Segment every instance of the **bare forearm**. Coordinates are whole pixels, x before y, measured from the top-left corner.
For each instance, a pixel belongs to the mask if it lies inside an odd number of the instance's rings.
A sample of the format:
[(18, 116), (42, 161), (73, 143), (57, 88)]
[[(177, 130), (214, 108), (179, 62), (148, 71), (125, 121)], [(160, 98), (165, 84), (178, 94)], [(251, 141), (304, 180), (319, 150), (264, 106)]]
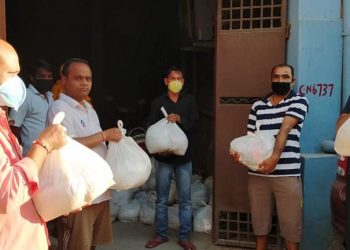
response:
[(288, 135), (288, 134), (290, 130), (286, 128), (281, 128), (278, 134), (277, 134), (275, 143), (273, 151), (272, 156), (276, 161), (278, 161), (285, 147)]
[(74, 138), (75, 140), (89, 148), (93, 148), (100, 144), (100, 143), (104, 142), (104, 138), (105, 138), (102, 131), (97, 133), (96, 133), (90, 136), (84, 137), (76, 137)]
[(36, 144), (33, 144), (31, 148), (27, 154), (26, 156), (32, 159), (35, 163), (38, 169), (38, 171), (40, 170), (43, 163), (47, 155), (47, 150), (41, 146)]
[(285, 117), (283, 121), (279, 131), (276, 137), (275, 145), (274, 148), (272, 156), (276, 161), (278, 161), (285, 147), (288, 137), (288, 135), (293, 128), (297, 124), (298, 120), (292, 117)]
[(336, 125), (336, 131), (338, 131), (338, 130), (346, 121), (346, 120), (350, 118), (350, 114), (342, 114), (338, 119)]

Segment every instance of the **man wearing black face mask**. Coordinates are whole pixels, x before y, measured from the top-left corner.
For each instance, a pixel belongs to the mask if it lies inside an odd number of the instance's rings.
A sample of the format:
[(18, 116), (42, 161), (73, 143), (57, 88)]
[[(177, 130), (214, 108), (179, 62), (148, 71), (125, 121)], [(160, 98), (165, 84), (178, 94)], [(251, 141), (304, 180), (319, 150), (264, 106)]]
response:
[[(302, 187), (300, 179), (300, 168), (301, 164), (299, 139), (304, 120), (308, 110), (308, 102), (306, 98), (295, 94), (292, 89), (295, 83), (293, 66), (285, 64), (281, 64), (273, 67), (271, 74), (271, 87), (273, 92), (267, 98), (255, 102), (252, 106), (248, 121), (248, 131), (253, 132), (257, 131), (257, 123), (260, 123), (260, 131), (268, 131), (272, 133), (276, 139), (272, 155), (259, 164), (257, 171), (253, 171), (249, 170), (248, 181), (248, 190), (252, 217), (253, 231), (256, 236), (257, 245), (256, 250), (264, 250), (267, 246), (268, 235), (271, 229), (271, 220), (273, 207), (276, 207), (281, 234), (286, 239), (286, 245), (288, 250), (296, 250), (301, 239), (302, 227)], [(239, 161), (239, 156), (237, 153), (233, 155), (235, 161)]]
[(28, 78), (30, 83), (27, 89), (27, 94), (25, 100), (18, 110), (19, 111), (11, 110), (9, 116), (10, 123), (13, 131), (17, 137), (22, 142), (23, 150), (23, 155), (26, 155), (33, 141), (45, 128), (45, 124), (47, 111), (52, 99), (52, 95), (49, 91), (53, 84), (53, 79), (51, 67), (44, 59), (38, 59), (31, 64), (28, 68)]

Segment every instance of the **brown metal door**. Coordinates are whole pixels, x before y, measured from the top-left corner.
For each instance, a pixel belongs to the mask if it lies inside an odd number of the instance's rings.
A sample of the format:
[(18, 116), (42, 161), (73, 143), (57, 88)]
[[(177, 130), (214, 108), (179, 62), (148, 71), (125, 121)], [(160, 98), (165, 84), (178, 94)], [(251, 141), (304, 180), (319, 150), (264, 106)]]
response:
[(5, 0), (0, 0), (0, 39), (4, 39), (5, 41), (6, 37), (6, 22), (5, 5)]
[(251, 230), (247, 189), (247, 170), (243, 167), (233, 163), (229, 156), (229, 144), (232, 139), (246, 134), (247, 119), (252, 102), (265, 95), (270, 91), (270, 70), (273, 65), (284, 62), (285, 58), (286, 23), (286, 0), (218, 0), (217, 5), (216, 54), (215, 133), (215, 139), (214, 214), (214, 240), (218, 244), (253, 247), (255, 240)]

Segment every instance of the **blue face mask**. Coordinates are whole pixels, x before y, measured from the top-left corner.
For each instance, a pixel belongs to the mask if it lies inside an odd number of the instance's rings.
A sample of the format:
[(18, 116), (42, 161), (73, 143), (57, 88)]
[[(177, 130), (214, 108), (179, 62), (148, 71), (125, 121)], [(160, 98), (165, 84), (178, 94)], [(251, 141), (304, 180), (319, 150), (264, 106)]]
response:
[(0, 85), (0, 106), (5, 106), (13, 108), (17, 111), (18, 109), (25, 99), (26, 93), (26, 88), (21, 78), (17, 76), (16, 76), (7, 80)]

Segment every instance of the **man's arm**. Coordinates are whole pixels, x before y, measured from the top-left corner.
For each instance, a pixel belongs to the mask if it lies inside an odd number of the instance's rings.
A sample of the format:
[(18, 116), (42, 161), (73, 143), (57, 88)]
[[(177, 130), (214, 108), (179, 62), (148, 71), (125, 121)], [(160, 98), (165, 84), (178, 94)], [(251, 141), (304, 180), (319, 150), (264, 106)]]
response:
[(8, 117), (10, 128), (12, 132), (17, 138), (20, 144), (22, 145), (21, 135), (21, 127), (27, 115), (28, 112), (29, 114), (29, 107), (27, 97), (25, 101), (19, 108), (18, 111), (11, 109), (9, 113), (9, 119)]
[(336, 131), (338, 131), (338, 130), (347, 120), (348, 119), (350, 118), (350, 97), (349, 97), (343, 109), (341, 114), (338, 119), (336, 125)]
[(19, 143), (20, 144), (22, 145), (21, 135), (20, 137), (21, 128), (19, 127), (14, 126), (10, 125), (10, 128), (12, 132), (16, 137)]
[[(12, 165), (6, 152), (13, 151), (13, 148), (6, 148), (0, 147), (0, 214), (9, 212), (26, 202), (38, 191), (38, 173), (48, 153), (52, 150), (59, 148), (65, 144), (65, 133), (63, 127), (59, 125), (55, 125), (45, 130), (40, 134), (38, 139), (45, 144), (48, 148), (35, 144), (32, 146), (26, 157), (13, 164)], [(0, 139), (6, 140), (4, 137)]]
[(153, 101), (150, 108), (150, 112), (147, 120), (147, 124), (146, 126), (147, 128), (154, 124), (155, 123), (160, 120), (159, 118), (160, 106), (158, 109), (158, 104), (157, 106), (156, 101)]
[(336, 126), (336, 131), (338, 131), (341, 126), (350, 118), (350, 114), (346, 113), (342, 113), (344, 114), (341, 114), (337, 121)]
[(178, 114), (172, 113), (168, 115), (167, 119), (171, 122), (175, 122), (184, 130), (188, 132), (191, 132), (194, 128), (199, 119), (198, 107), (197, 106), (193, 97), (191, 96), (190, 100), (189, 101), (188, 107), (187, 107), (189, 111), (189, 116), (187, 117), (182, 116)]
[(286, 116), (283, 120), (282, 124), (276, 138), (275, 144), (272, 155), (267, 159), (261, 162), (258, 169), (259, 172), (267, 174), (273, 171), (274, 171), (286, 144), (288, 136), (289, 133), (298, 122), (299, 121), (296, 117)]
[(122, 137), (121, 131), (117, 128), (111, 128), (100, 132), (98, 132), (92, 135), (84, 137), (76, 137), (72, 139), (74, 139), (87, 147), (92, 148), (96, 147), (96, 146), (105, 141), (113, 141), (118, 142)]

